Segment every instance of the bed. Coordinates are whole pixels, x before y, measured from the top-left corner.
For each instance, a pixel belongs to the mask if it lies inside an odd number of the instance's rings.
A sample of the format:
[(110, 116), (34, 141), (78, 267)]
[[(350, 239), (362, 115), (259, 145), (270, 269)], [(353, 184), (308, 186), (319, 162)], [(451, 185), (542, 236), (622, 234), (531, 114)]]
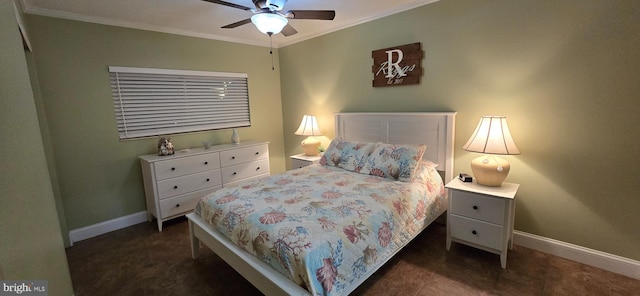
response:
[[(425, 228), (446, 211), (447, 201), (443, 183), (452, 179), (455, 112), (427, 113), (339, 113), (335, 115), (336, 138), (328, 148), (321, 163), (221, 189), (201, 199), (194, 213), (188, 214), (193, 259), (198, 257), (201, 242), (206, 245), (263, 293), (267, 295), (346, 295), (350, 293), (398, 252)], [(386, 170), (387, 164), (383, 161), (402, 162), (400, 168)], [(350, 165), (345, 166), (344, 146), (349, 148)], [(342, 163), (331, 157), (343, 152)], [(403, 152), (394, 156), (393, 151)]]

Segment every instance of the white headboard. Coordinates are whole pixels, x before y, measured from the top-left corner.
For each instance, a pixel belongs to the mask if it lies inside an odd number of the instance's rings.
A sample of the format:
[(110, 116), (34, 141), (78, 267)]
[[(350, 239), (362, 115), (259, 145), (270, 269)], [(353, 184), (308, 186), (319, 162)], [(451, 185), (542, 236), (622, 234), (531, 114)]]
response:
[(453, 179), (455, 120), (456, 112), (423, 112), (419, 113), (335, 113), (335, 135), (349, 141), (376, 142), (395, 144), (427, 144), (427, 149), (423, 157), (439, 165), (437, 170), (444, 171), (445, 183)]

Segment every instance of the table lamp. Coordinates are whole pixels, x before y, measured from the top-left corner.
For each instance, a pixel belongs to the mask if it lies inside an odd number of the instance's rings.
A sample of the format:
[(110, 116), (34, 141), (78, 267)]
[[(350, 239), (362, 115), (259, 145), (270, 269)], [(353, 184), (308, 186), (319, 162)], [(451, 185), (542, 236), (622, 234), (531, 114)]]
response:
[(319, 129), (317, 121), (316, 116), (312, 115), (304, 115), (301, 123), (299, 127), (295, 133), (297, 135), (310, 136), (302, 141), (301, 145), (306, 156), (314, 156), (319, 154), (318, 149), (320, 145), (320, 140), (316, 139), (315, 136), (323, 135)]
[(471, 164), (471, 168), (478, 184), (486, 186), (496, 187), (500, 187), (510, 171), (510, 166), (509, 162), (494, 155), (516, 155), (520, 153), (514, 142), (507, 126), (506, 117), (502, 116), (482, 116), (478, 125), (474, 133), (463, 147), (464, 150), (474, 152), (486, 154), (472, 160)]

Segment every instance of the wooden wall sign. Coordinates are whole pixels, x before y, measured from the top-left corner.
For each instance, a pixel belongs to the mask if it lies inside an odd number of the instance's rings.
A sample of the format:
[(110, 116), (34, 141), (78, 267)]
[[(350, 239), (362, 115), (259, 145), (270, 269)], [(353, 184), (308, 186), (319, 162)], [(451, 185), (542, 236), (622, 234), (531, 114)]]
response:
[(374, 78), (372, 83), (374, 87), (393, 86), (419, 84), (420, 77), (422, 73), (421, 61), (423, 57), (423, 52), (421, 49), (421, 43), (415, 43), (376, 50), (372, 51), (372, 57), (374, 61), (372, 69)]

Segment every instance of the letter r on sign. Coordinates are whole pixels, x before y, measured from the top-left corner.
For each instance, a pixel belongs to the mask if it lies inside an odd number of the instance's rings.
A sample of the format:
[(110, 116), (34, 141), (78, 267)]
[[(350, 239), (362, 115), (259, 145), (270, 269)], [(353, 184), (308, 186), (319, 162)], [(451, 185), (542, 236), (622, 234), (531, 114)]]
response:
[[(393, 50), (384, 51), (387, 53), (388, 60), (388, 64), (387, 62), (388, 69), (386, 77), (388, 78), (392, 78), (395, 76), (394, 73), (397, 73), (397, 77), (400, 77), (407, 76), (399, 65), (403, 58), (403, 53), (401, 50), (397, 49), (393, 49)], [(398, 54), (398, 60), (395, 62), (393, 62), (393, 54), (394, 52)], [(396, 72), (393, 71), (393, 68), (395, 68)]]

